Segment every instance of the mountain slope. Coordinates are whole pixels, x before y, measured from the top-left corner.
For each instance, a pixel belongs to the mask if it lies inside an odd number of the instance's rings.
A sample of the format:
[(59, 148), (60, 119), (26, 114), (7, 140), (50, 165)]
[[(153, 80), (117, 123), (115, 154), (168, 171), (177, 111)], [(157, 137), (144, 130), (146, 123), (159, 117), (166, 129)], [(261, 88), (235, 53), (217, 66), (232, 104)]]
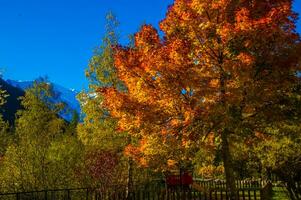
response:
[[(62, 102), (66, 103), (66, 108), (64, 113), (61, 113), (61, 115), (65, 120), (69, 121), (73, 118), (72, 117), (74, 111), (79, 114), (80, 112), (80, 106), (76, 98), (78, 92), (74, 90), (64, 88), (64, 87), (57, 84), (51, 83), (53, 85), (53, 89), (57, 98), (53, 99), (55, 103), (56, 102)], [(33, 86), (34, 81), (20, 81), (10, 80), (6, 80), (6, 83), (12, 86), (13, 87), (23, 91)]]
[(17, 110), (21, 109), (21, 107), (19, 97), (23, 96), (25, 93), (24, 91), (19, 88), (13, 86), (8, 83), (2, 79), (0, 77), (0, 83), (1, 89), (6, 91), (9, 95), (6, 100), (7, 101), (3, 106), (1, 109), (1, 114), (3, 115), (4, 119), (8, 121), (11, 124), (13, 124)]

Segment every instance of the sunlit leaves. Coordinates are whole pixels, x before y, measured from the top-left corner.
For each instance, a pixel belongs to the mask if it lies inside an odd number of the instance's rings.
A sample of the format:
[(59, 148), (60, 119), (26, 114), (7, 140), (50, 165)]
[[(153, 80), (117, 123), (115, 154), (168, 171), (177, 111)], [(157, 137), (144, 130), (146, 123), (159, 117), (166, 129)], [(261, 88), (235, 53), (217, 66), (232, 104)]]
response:
[[(227, 130), (229, 134), (244, 138), (262, 128), (272, 116), (277, 116), (277, 112), (272, 105), (279, 103), (278, 98), (282, 95), (287, 95), (291, 90), (291, 86), (297, 82), (296, 71), (300, 68), (298, 56), (300, 52), (299, 38), (295, 32), (295, 21), (296, 15), (291, 9), (292, 2), (287, 0), (271, 1), (189, 0), (175, 0), (173, 5), (169, 7), (166, 17), (160, 24), (160, 28), (165, 34), (163, 39), (159, 39), (157, 31), (149, 25), (142, 26), (140, 31), (135, 34), (135, 46), (127, 47), (116, 46), (114, 53), (116, 72), (127, 89), (125, 93), (112, 88), (107, 88), (99, 91), (106, 97), (104, 105), (108, 108), (113, 117), (117, 118), (119, 128), (139, 137), (144, 141), (135, 148), (141, 152), (129, 151), (147, 161), (155, 156), (163, 155), (167, 152), (164, 145), (170, 145), (184, 156), (188, 151), (186, 146), (193, 148), (201, 143), (199, 139), (205, 137), (212, 133), (218, 138), (223, 131)], [(170, 158), (165, 156), (165, 160), (176, 160), (181, 162), (181, 157)], [(212, 146), (221, 144), (214, 140)], [(160, 148), (151, 149), (156, 143)], [(284, 115), (278, 116), (277, 121)]]

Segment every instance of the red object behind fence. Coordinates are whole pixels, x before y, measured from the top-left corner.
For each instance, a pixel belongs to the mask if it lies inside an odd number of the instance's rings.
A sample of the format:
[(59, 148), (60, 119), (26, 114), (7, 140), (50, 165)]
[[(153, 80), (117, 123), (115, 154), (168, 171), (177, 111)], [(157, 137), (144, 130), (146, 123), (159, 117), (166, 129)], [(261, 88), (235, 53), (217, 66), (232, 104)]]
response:
[(166, 177), (166, 182), (168, 186), (172, 186), (187, 185), (191, 185), (193, 182), (192, 176), (188, 173), (187, 172), (183, 173), (181, 177), (178, 175), (170, 175)]

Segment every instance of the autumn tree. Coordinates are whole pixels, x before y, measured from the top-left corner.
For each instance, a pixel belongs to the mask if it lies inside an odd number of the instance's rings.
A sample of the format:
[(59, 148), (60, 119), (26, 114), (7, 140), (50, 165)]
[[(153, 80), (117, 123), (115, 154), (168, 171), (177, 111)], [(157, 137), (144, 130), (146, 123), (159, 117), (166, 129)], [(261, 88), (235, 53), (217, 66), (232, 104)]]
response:
[[(299, 37), (295, 30), (296, 13), (292, 11), (292, 0), (263, 1), (259, 0), (250, 1), (246, 0), (242, 1), (228, 0), (219, 1), (207, 0), (175, 0), (174, 4), (169, 8), (165, 19), (160, 23), (160, 27), (164, 34), (164, 38), (160, 39), (158, 32), (150, 25), (143, 26), (135, 36), (135, 47), (127, 47), (117, 46), (115, 52), (115, 64), (118, 76), (127, 88), (126, 93), (113, 87), (98, 90), (105, 96), (105, 103), (112, 115), (118, 119), (118, 125), (120, 130), (126, 131), (140, 137), (140, 146), (131, 151), (140, 156), (147, 151), (156, 151), (157, 147), (147, 144), (155, 138), (159, 138), (161, 146), (166, 145), (184, 149), (182, 159), (186, 161), (185, 153), (196, 146), (204, 144), (209, 135), (219, 138), (220, 143), (214, 144), (219, 146), (221, 150), (228, 190), (232, 199), (236, 199), (235, 178), (231, 153), (232, 143), (241, 142), (246, 138), (254, 136), (257, 131), (266, 134), (265, 127), (273, 120), (280, 120), (284, 117), (279, 110), (272, 109), (281, 104), (279, 97), (290, 95), (293, 86), (299, 79), (295, 74), (300, 68), (299, 62), (300, 46)], [(144, 160), (147, 160), (149, 154), (144, 154)]]
[(288, 96), (279, 97), (279, 99), (282, 103), (274, 107), (275, 110), (279, 110), (280, 113), (285, 116), (280, 119), (282, 120), (273, 120), (265, 127), (265, 132), (270, 134), (262, 140), (260, 140), (253, 138), (254, 142), (254, 152), (260, 162), (259, 164), (264, 167), (268, 174), (272, 173), (277, 176), (280, 180), (284, 182), (290, 197), (290, 199), (300, 199), (301, 195), (301, 191), (296, 187), (296, 183), (301, 182), (301, 148), (300, 144), (301, 120), (301, 87), (300, 82), (294, 86), (292, 91)]

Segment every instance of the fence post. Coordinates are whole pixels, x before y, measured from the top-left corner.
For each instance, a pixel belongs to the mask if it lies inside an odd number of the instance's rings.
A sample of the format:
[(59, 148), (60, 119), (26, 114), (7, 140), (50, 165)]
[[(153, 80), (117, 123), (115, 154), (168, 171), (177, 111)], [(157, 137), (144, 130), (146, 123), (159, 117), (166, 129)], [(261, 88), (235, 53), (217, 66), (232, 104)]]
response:
[(20, 193), (16, 193), (16, 200), (20, 200)]
[(45, 190), (44, 193), (44, 199), (47, 200), (47, 190)]
[(89, 189), (87, 187), (86, 192), (86, 200), (88, 200), (89, 196)]
[(260, 191), (260, 196), (262, 200), (271, 200), (272, 198), (272, 183), (269, 181)]
[(70, 200), (70, 190), (67, 190), (67, 199)]

